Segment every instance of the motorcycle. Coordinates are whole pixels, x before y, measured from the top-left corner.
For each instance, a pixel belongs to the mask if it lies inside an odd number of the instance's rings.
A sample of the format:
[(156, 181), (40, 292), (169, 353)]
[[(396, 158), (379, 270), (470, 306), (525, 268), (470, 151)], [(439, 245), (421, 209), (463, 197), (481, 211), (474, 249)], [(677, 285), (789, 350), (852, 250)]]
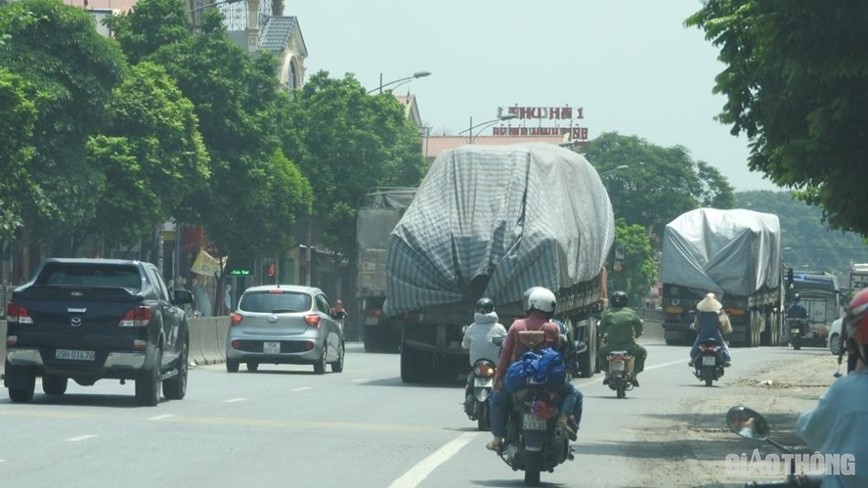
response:
[(489, 400), (493, 388), (496, 365), (492, 361), (485, 359), (480, 359), (473, 365), (473, 393), (469, 397), (465, 403), (465, 411), (469, 419), (477, 421), (477, 427), (479, 431), (487, 431), (490, 427), (490, 405)]
[(507, 433), (504, 446), (499, 455), (514, 471), (523, 470), (525, 484), (529, 486), (539, 486), (541, 471), (552, 472), (555, 467), (574, 457), (570, 449), (568, 433), (557, 424), (558, 408), (561, 399), (559, 395), (550, 393), (541, 385), (532, 385), (519, 391), (512, 396), (512, 410), (507, 423)]
[(712, 386), (712, 383), (724, 375), (724, 368), (723, 347), (716, 339), (710, 338), (701, 341), (699, 345), (700, 352), (694, 364), (694, 374), (700, 381), (704, 381), (706, 386)]
[(806, 335), (805, 325), (801, 319), (789, 319), (789, 323), (790, 341), (794, 350), (800, 350), (805, 333)]
[[(791, 454), (790, 450), (769, 438), (770, 429), (766, 420), (761, 414), (749, 408), (741, 406), (734, 406), (729, 409), (726, 418), (727, 424), (732, 432), (746, 439), (768, 442), (787, 454)], [(745, 484), (745, 488), (781, 488), (785, 487), (814, 488), (820, 488), (823, 480), (823, 473), (796, 474), (795, 457), (791, 457), (786, 481), (760, 482), (752, 482)]]
[(608, 387), (616, 392), (617, 398), (626, 398), (626, 391), (632, 390), (633, 386), (631, 381), (633, 374), (633, 358), (627, 351), (621, 350), (611, 352), (607, 355), (608, 381)]

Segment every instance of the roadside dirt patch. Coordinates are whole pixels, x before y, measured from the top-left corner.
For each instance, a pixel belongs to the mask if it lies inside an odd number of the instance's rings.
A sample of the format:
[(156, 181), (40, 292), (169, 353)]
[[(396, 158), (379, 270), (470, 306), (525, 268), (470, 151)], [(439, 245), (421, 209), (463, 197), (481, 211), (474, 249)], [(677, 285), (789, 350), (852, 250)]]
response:
[[(747, 440), (732, 434), (725, 424), (725, 414), (732, 405), (746, 405), (762, 413), (768, 420), (772, 430), (771, 438), (796, 452), (808, 452), (794, 432), (795, 423), (800, 413), (814, 407), (818, 399), (834, 381), (835, 361), (831, 354), (821, 354), (817, 351), (787, 362), (783, 368), (781, 364), (756, 369), (740, 380), (699, 401), (693, 400), (681, 402), (680, 416), (673, 412), (663, 421), (648, 422), (648, 427), (636, 432), (636, 440), (632, 455), (640, 464), (646, 487), (743, 487), (745, 482), (784, 479), (785, 475), (766, 474), (757, 470), (747, 473), (728, 473), (725, 461), (727, 455), (746, 455), (749, 459), (757, 448), (761, 456), (780, 453), (777, 449), (766, 443)], [(668, 453), (663, 460), (659, 455), (651, 461), (646, 449)]]

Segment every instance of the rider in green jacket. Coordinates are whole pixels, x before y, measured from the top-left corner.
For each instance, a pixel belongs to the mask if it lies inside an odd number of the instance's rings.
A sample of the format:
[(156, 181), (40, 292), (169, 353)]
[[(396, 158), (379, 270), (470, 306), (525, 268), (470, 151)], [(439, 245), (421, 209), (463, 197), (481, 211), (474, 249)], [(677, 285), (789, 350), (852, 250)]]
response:
[[(605, 364), (607, 355), (612, 351), (625, 350), (634, 358), (634, 369), (632, 381), (634, 386), (639, 386), (636, 376), (643, 371), (648, 350), (636, 343), (635, 338), (641, 336), (643, 331), (643, 322), (635, 311), (627, 306), (627, 294), (622, 291), (618, 291), (613, 294), (611, 303), (612, 308), (603, 313), (599, 326), (600, 337), (607, 336), (606, 343), (600, 348), (599, 355), (600, 364)], [(604, 366), (603, 370), (607, 374), (602, 384), (609, 384), (608, 371)]]

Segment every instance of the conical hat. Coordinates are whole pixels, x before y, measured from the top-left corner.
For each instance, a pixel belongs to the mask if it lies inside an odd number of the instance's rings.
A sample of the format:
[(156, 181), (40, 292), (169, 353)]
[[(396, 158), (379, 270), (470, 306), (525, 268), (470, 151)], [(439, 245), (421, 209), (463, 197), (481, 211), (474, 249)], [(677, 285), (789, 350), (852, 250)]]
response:
[(714, 293), (708, 293), (706, 297), (697, 304), (697, 310), (701, 312), (717, 312), (722, 309), (722, 305), (715, 297)]

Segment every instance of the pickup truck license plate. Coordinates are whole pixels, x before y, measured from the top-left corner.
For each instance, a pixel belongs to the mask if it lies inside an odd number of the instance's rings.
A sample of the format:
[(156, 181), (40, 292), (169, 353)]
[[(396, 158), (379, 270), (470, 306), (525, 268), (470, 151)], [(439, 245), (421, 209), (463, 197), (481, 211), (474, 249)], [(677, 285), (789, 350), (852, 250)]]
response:
[(87, 361), (95, 361), (95, 352), (93, 351), (74, 350), (62, 349), (56, 349), (55, 356), (56, 359), (68, 360)]
[(538, 418), (532, 414), (527, 413), (523, 415), (523, 426), (524, 430), (546, 430), (547, 426), (546, 421)]
[(705, 366), (715, 366), (716, 364), (716, 358), (713, 356), (703, 356), (702, 364)]
[(263, 342), (263, 353), (268, 354), (280, 354), (280, 342)]

